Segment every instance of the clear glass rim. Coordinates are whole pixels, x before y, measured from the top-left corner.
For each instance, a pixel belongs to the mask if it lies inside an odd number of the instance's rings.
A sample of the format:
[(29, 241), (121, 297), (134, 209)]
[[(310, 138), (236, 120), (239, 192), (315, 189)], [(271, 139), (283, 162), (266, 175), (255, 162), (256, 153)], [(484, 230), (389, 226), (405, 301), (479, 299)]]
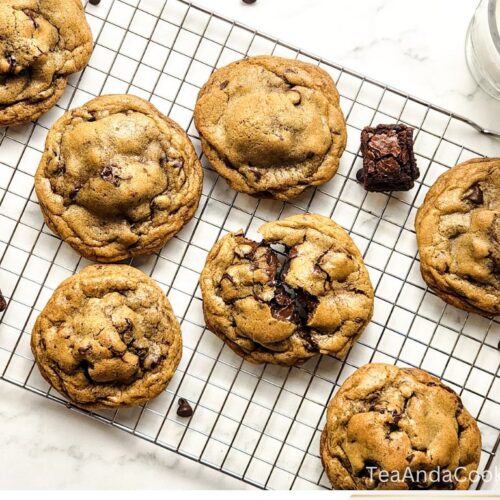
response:
[(493, 41), (496, 48), (500, 54), (500, 35), (499, 30), (497, 25), (496, 16), (497, 4), (500, 9), (500, 3), (495, 0), (489, 0), (488, 8), (489, 26)]

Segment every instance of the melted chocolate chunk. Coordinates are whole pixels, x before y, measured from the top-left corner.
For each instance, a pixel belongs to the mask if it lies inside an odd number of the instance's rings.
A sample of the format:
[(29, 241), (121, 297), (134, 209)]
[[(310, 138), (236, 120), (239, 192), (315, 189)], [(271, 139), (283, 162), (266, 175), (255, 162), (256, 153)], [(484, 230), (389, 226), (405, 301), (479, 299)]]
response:
[(364, 466), (356, 475), (358, 476), (356, 477), (370, 477), (374, 475), (375, 471), (374, 469), (380, 468), (380, 465), (375, 461), (369, 459), (365, 461)]
[(420, 176), (413, 150), (413, 129), (402, 124), (394, 125), (379, 125), (375, 128), (367, 127), (361, 133), (361, 149), (363, 157), (363, 169), (357, 172), (356, 176), (359, 182), (363, 182), (365, 190), (378, 192), (397, 191), (406, 191), (414, 188), (414, 181)]
[(74, 200), (78, 194), (81, 188), (82, 187), (75, 187), (70, 193), (69, 195), (70, 199)]
[(465, 195), (465, 199), (470, 202), (477, 205), (480, 205), (484, 203), (484, 199), (483, 192), (479, 184), (474, 184)]
[(116, 178), (115, 176), (113, 167), (110, 165), (106, 165), (103, 169), (100, 174), (100, 176), (104, 181), (109, 182), (114, 184), (116, 182)]
[(16, 58), (12, 54), (8, 53), (6, 55), (5, 53), (5, 58), (9, 64), (8, 73), (12, 73), (14, 70), (17, 62)]
[(168, 161), (174, 168), (181, 169), (184, 165), (184, 160), (183, 158), (171, 159), (169, 157)]
[(78, 348), (78, 353), (83, 356), (88, 353), (92, 351), (92, 346), (87, 346)]

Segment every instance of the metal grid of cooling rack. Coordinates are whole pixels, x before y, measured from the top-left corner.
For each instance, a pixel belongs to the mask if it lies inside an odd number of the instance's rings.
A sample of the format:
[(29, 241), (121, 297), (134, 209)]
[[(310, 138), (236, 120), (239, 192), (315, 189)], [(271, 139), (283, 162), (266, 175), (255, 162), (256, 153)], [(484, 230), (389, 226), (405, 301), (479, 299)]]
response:
[[(114, 0), (85, 8), (97, 43), (90, 64), (81, 74), (75, 75), (58, 105), (34, 124), (2, 130), (0, 138), (0, 283), (9, 308), (0, 317), (0, 378), (62, 404), (72, 407), (43, 381), (34, 365), (28, 342), (34, 320), (60, 281), (88, 264), (44, 226), (33, 188), (33, 176), (44, 147), (47, 128), (67, 109), (83, 104), (94, 96), (109, 93), (132, 93), (146, 98), (186, 128), (201, 155), (197, 133), (192, 123), (192, 111), (198, 91), (214, 69), (247, 55), (272, 54), (305, 60), (322, 66), (336, 80), (348, 124), (349, 142), (338, 173), (332, 181), (288, 203), (256, 199), (231, 191), (205, 161), (205, 186), (197, 216), (157, 255), (133, 260), (133, 264), (152, 276), (166, 292), (183, 327), (184, 357), (167, 391), (144, 407), (92, 413), (88, 415), (258, 487), (277, 489), (329, 487), (319, 459), (319, 438), (324, 422), (324, 408), (336, 389), (357, 367), (372, 361), (421, 367), (438, 376), (460, 393), (466, 407), (478, 420), (483, 438), (481, 470), (489, 469), (500, 440), (499, 322), (448, 307), (425, 287), (420, 275), (413, 223), (416, 209), (437, 176), (458, 162), (481, 155), (465, 146), (470, 143), (479, 144), (485, 155), (497, 147), (491, 139), (481, 138), (458, 116), (334, 64), (307, 54), (282, 42), (182, 0)], [(327, 356), (314, 358), (298, 369), (246, 364), (204, 327), (198, 280), (208, 250), (225, 232), (244, 228), (251, 238), (262, 223), (306, 211), (317, 212), (332, 217), (349, 231), (363, 253), (376, 291), (375, 315), (366, 332), (343, 361)], [(407, 193), (381, 194), (367, 193), (355, 182), (355, 172), (360, 166), (359, 131), (368, 124), (396, 121), (416, 127), (416, 153), (422, 176), (414, 189)], [(177, 397), (187, 398), (196, 409), (190, 420), (176, 417)]]

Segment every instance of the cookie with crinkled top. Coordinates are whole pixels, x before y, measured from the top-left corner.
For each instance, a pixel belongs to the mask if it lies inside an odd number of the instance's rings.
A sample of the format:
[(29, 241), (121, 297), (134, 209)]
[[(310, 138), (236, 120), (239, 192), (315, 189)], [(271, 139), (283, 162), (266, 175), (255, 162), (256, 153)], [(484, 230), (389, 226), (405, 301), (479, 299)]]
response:
[(66, 280), (58, 287), (37, 319), (32, 332), (31, 345), (34, 356), (43, 377), (57, 390), (77, 406), (87, 409), (104, 409), (143, 404), (163, 391), (172, 377), (181, 358), (182, 344), (180, 327), (167, 298), (158, 285), (141, 271), (127, 265), (92, 265)]
[(343, 384), (329, 404), (326, 419), (326, 424), (321, 437), (320, 452), (325, 471), (333, 487), (337, 489), (389, 489), (412, 490), (430, 489), (463, 490), (469, 487), (479, 465), (481, 450), (481, 435), (476, 421), (464, 407), (458, 395), (437, 378), (420, 369), (412, 368), (402, 368), (385, 364), (368, 364), (355, 371)]
[(55, 105), (66, 87), (67, 79), (71, 74), (79, 71), (87, 64), (92, 52), (92, 35), (80, 0), (1, 0), (0, 5), (0, 126), (15, 125), (36, 119)]
[(196, 126), (200, 134), (204, 153), (217, 172), (224, 177), (234, 190), (260, 197), (270, 197), (285, 201), (297, 196), (310, 186), (315, 186), (325, 183), (335, 175), (346, 144), (346, 125), (339, 103), (339, 94), (331, 77), (321, 68), (304, 62), (273, 56), (259, 56), (238, 61), (216, 71), (200, 91), (194, 114)]
[(361, 255), (351, 238), (341, 227), (326, 217), (312, 214), (302, 214), (262, 225), (259, 230), (264, 240), (259, 243), (246, 238), (241, 232), (226, 235), (210, 251), (201, 276), (204, 315), (207, 327), (237, 353), (249, 361), (257, 363), (266, 362), (283, 365), (295, 365), (321, 353), (344, 357), (371, 319), (373, 308), (373, 289)]
[(60, 118), (49, 131), (43, 156), (35, 178), (36, 191), (45, 220), (49, 227), (84, 257), (100, 262), (115, 262), (139, 255), (151, 254), (161, 249), (194, 215), (199, 203), (203, 180), (203, 171), (195, 150), (187, 135), (178, 124), (163, 115), (147, 101), (131, 95), (112, 95), (98, 97), (81, 107), (69, 111)]
[(500, 315), (500, 158), (485, 158), (467, 161), (442, 174), (428, 192), (424, 202), (418, 211), (415, 223), (419, 249), (422, 275), (427, 284), (445, 301), (464, 310), (487, 315)]

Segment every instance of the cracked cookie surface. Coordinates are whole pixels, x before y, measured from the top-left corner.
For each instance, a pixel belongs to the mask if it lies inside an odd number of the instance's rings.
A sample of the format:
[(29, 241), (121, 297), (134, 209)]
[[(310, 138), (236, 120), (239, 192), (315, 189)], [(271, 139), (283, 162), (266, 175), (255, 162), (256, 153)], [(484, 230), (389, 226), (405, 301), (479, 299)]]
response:
[(339, 105), (339, 95), (332, 79), (324, 70), (304, 62), (272, 56), (259, 56), (238, 61), (216, 71), (200, 92), (195, 110), (195, 123), (201, 137), (203, 150), (208, 159), (219, 174), (225, 178), (233, 189), (252, 195), (286, 200), (299, 195), (308, 187), (323, 184), (332, 178), (338, 169), (339, 161), (346, 144), (346, 130), (345, 121)]
[(15, 125), (36, 119), (55, 105), (65, 89), (68, 76), (79, 71), (87, 64), (92, 52), (92, 36), (80, 0), (1, 0), (0, 5), (0, 126)]
[(35, 323), (31, 341), (32, 350), (42, 375), (52, 386), (78, 406), (87, 409), (103, 409), (143, 404), (163, 391), (172, 377), (180, 360), (182, 347), (180, 327), (166, 296), (156, 283), (142, 272), (132, 267), (124, 265), (92, 265), (66, 280), (58, 287)]
[(416, 230), (420, 255), (422, 276), (428, 285), (445, 301), (464, 310), (489, 315), (500, 315), (500, 158), (486, 158), (468, 161), (454, 167), (439, 177), (428, 193), (423, 204), (418, 211), (416, 219)]
[[(263, 237), (261, 244), (245, 238), (242, 233), (228, 234), (217, 243), (209, 253), (201, 278), (204, 314), (207, 327), (246, 360), (257, 363), (267, 362), (284, 365), (294, 365), (320, 353), (343, 357), (370, 321), (373, 310), (373, 289), (361, 255), (351, 238), (341, 227), (326, 217), (312, 214), (304, 214), (265, 224), (259, 230)], [(271, 248), (271, 244), (283, 247), (283, 252)]]
[(49, 131), (44, 154), (35, 178), (36, 191), (45, 220), (49, 227), (84, 257), (101, 262), (114, 262), (138, 255), (154, 253), (163, 247), (193, 216), (200, 200), (203, 178), (202, 168), (195, 151), (186, 133), (174, 122), (161, 114), (149, 103), (135, 96), (115, 95), (98, 97), (85, 105), (64, 114)]
[[(398, 367), (384, 364), (368, 364), (359, 369), (346, 380), (329, 404), (325, 426), (321, 439), (321, 455), (325, 471), (335, 489), (466, 489), (470, 486), (469, 475), (475, 472), (479, 464), (481, 449), (481, 436), (477, 424), (454, 391), (426, 372), (419, 369)], [(438, 471), (442, 472), (440, 481), (433, 481), (431, 476), (418, 475), (417, 471)], [(393, 480), (386, 483), (381, 471), (398, 472), (400, 476), (391, 476)], [(456, 474), (457, 480), (448, 480)]]

